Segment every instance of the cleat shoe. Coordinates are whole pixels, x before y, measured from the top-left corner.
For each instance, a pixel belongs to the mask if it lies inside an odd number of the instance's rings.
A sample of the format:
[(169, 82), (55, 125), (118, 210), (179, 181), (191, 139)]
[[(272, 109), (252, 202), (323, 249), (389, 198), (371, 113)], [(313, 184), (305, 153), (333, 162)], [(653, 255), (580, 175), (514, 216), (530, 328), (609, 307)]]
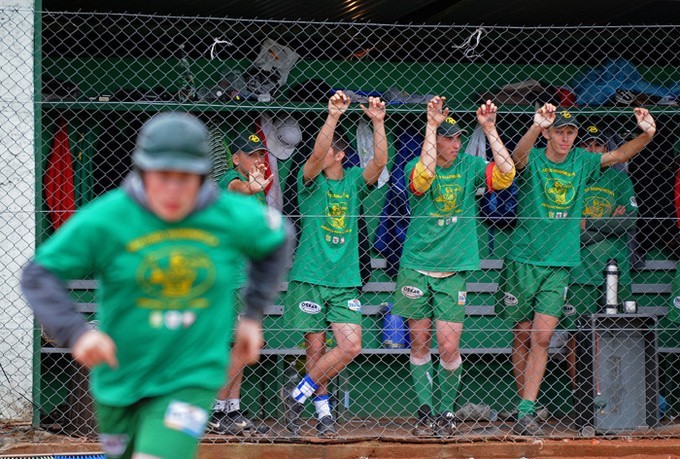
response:
[(456, 424), (454, 420), (454, 414), (450, 411), (445, 411), (439, 415), (435, 421), (435, 436), (445, 438), (450, 437), (454, 435), (456, 431)]
[(227, 413), (227, 418), (233, 423), (237, 426), (243, 426), (241, 430), (246, 431), (253, 433), (261, 434), (265, 434), (269, 432), (270, 428), (266, 424), (262, 423), (257, 423), (257, 424), (250, 419), (246, 417), (244, 413), (239, 410)]
[(300, 436), (300, 415), (303, 409), (303, 405), (292, 398), (285, 388), (282, 389), (280, 394), (284, 408), (285, 421), (286, 427), (294, 436)]
[(220, 411), (213, 411), (210, 419), (207, 424), (207, 428), (210, 433), (214, 433), (222, 435), (242, 435), (245, 427), (246, 427), (246, 423), (241, 421), (236, 422), (232, 419), (231, 419), (227, 413)]
[[(509, 411), (500, 411), (497, 415), (497, 419), (503, 421), (512, 422), (517, 420), (518, 412), (516, 408)], [(535, 413), (538, 419), (542, 421), (547, 421), (550, 417), (550, 413), (546, 407), (537, 407)]]
[(533, 413), (535, 414), (526, 415), (517, 421), (515, 423), (512, 430), (513, 434), (517, 435), (526, 436), (541, 437), (545, 435), (544, 431), (541, 427), (541, 422), (537, 414)]
[(431, 414), (431, 410), (429, 406), (423, 404), (418, 410), (418, 418), (416, 422), (412, 432), (414, 436), (419, 437), (430, 437), (434, 435), (434, 430), (435, 424)]
[(336, 438), (338, 435), (335, 426), (335, 422), (332, 416), (323, 416), (318, 422), (316, 427), (317, 431), (317, 436), (321, 438)]

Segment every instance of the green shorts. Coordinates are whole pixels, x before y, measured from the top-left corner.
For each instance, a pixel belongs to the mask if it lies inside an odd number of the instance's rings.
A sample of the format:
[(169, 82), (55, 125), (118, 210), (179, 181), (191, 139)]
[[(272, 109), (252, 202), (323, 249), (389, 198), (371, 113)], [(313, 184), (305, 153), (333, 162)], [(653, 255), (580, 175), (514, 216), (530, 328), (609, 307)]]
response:
[(602, 300), (602, 287), (578, 284), (571, 284), (569, 288), (563, 311), (563, 316), (560, 321), (559, 327), (571, 331), (576, 331), (576, 321), (579, 316), (585, 314), (591, 314), (596, 312)]
[(495, 311), (503, 319), (510, 320), (515, 323), (533, 320), (534, 313), (540, 313), (558, 318), (562, 317), (569, 281), (569, 268), (563, 267), (548, 267), (538, 266), (513, 260), (505, 260), (504, 266), (501, 272), (499, 287), (497, 294)]
[(344, 323), (361, 325), (361, 304), (357, 296), (357, 289), (353, 287), (332, 287), (322, 286), (296, 281), (289, 281), (284, 314), (285, 322), (288, 329), (300, 331), (304, 333), (312, 333), (325, 331), (330, 323)]
[(208, 418), (210, 408), (215, 396), (215, 391), (202, 388), (188, 388), (179, 390), (172, 394), (143, 399), (129, 406), (120, 407), (96, 403), (95, 408), (99, 427), (101, 447), (108, 458), (130, 458), (134, 452), (142, 453), (167, 459), (175, 458), (179, 459), (195, 457), (199, 442), (203, 434)]
[(394, 303), (392, 309), (392, 313), (406, 318), (418, 320), (428, 318), (450, 322), (462, 323), (465, 317), (467, 272), (461, 272), (442, 278), (431, 277), (409, 268), (404, 268), (399, 271), (396, 284)]

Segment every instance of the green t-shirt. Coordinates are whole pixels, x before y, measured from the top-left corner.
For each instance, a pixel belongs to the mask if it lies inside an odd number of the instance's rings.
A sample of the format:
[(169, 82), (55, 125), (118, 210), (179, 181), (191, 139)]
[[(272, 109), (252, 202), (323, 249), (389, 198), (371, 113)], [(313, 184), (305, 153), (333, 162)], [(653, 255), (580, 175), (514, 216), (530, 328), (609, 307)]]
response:
[(620, 283), (625, 284), (630, 284), (630, 270), (628, 240), (628, 234), (619, 227), (613, 226), (624, 217), (633, 218), (637, 216), (637, 207), (633, 185), (627, 174), (607, 167), (602, 172), (600, 179), (588, 186), (585, 190), (583, 217), (590, 219), (609, 219), (618, 206), (624, 206), (626, 210), (624, 216), (611, 219), (608, 223), (612, 228), (585, 230), (596, 234), (582, 234), (581, 243), (581, 263), (571, 271), (572, 282), (587, 285), (603, 285), (603, 271), (608, 260), (614, 257), (617, 261), (620, 273)]
[(368, 186), (364, 180), (362, 168), (354, 167), (345, 170), (342, 180), (328, 180), (322, 172), (310, 183), (305, 185), (303, 176), (304, 168), (298, 172), (298, 204), (301, 217), (301, 231), (295, 258), (289, 277), (292, 280), (333, 287), (352, 287), (361, 285), (359, 258), (358, 223), (361, 207), (361, 201), (368, 191)]
[(400, 267), (427, 271), (442, 272), (476, 270), (480, 268), (478, 242), (476, 226), (476, 190), (485, 183), (485, 172), (487, 164), (482, 158), (460, 153), (452, 165), (446, 169), (436, 166), (434, 182), (423, 195), (418, 196), (410, 189), (411, 175), (420, 158), (415, 158), (406, 165), (404, 172), (409, 190), (410, 220), (408, 228)]
[(99, 283), (96, 294), (98, 305), (97, 316), (102, 330), (114, 339), (119, 366), (116, 370), (102, 364), (92, 370), (92, 390), (99, 403), (123, 407), (147, 397), (173, 393), (180, 388), (195, 387), (217, 390), (224, 380), (228, 346), (233, 326), (233, 300), (234, 278), (243, 267), (245, 257), (261, 260), (285, 241), (285, 232), (279, 215), (248, 198), (231, 193), (222, 193), (214, 203), (179, 222), (168, 223), (141, 207), (120, 189), (104, 195), (76, 214), (38, 250), (34, 261), (63, 280), (84, 278), (92, 274)]
[[(236, 169), (228, 169), (220, 178), (218, 181), (218, 187), (223, 190), (228, 191), (228, 186), (231, 181), (235, 180), (239, 180), (244, 182), (248, 182), (247, 176), (245, 177)], [(262, 205), (267, 205), (266, 195), (264, 191), (259, 191), (261, 192), (256, 193), (251, 196), (257, 199)]]
[(507, 257), (514, 260), (539, 266), (572, 267), (580, 263), (580, 221), (582, 216), (585, 187), (599, 178), (601, 155), (589, 152), (580, 148), (573, 148), (562, 163), (554, 163), (546, 157), (545, 149), (532, 148), (529, 155), (527, 167), (519, 171), (516, 179), (518, 186), (518, 197), (517, 224), (510, 238), (511, 245)]
[[(228, 191), (229, 184), (234, 180), (239, 180), (246, 183), (249, 180), (241, 174), (237, 169), (233, 168), (225, 171), (218, 181), (218, 186), (221, 190)], [(247, 279), (247, 273), (246, 269), (238, 270), (238, 273), (234, 283), (237, 288), (241, 288), (245, 283)], [(261, 191), (249, 196), (255, 199), (262, 205), (268, 205), (265, 192)], [(248, 196), (248, 195), (243, 194), (243, 196)]]

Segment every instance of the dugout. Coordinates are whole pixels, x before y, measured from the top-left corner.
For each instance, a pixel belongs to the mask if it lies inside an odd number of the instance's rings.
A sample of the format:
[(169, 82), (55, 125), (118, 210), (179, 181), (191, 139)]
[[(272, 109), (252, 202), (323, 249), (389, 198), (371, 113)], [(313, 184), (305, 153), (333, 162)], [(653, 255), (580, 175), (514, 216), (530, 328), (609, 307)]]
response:
[[(481, 39), (485, 51), (469, 46), (456, 48), (440, 40), (444, 33), (452, 44), (463, 43), (478, 30), (474, 27), (428, 27), (342, 23), (314, 23), (165, 17), (161, 16), (43, 13), (39, 71), (35, 79), (44, 85), (37, 115), (36, 163), (41, 181), (60, 130), (65, 126), (73, 163), (76, 208), (116, 185), (128, 169), (135, 133), (148, 117), (162, 110), (190, 111), (206, 121), (216, 134), (218, 155), (224, 138), (254, 124), (262, 111), (295, 116), (303, 130), (303, 143), (289, 160), (278, 163), (286, 213), (296, 217), (289, 179), (308, 154), (326, 108), (325, 100), (296, 98), (293, 90), (310, 81), (323, 82), (327, 87), (382, 92), (396, 88), (406, 95), (447, 94), (449, 106), (471, 129), (479, 94), (507, 83), (538, 78), (555, 86), (569, 86), (576, 75), (585, 73), (613, 54), (633, 61), (644, 80), (665, 84), (680, 81), (680, 58), (670, 50), (680, 35), (678, 28), (645, 30), (661, 45), (641, 59), (639, 52), (643, 44), (625, 29), (607, 30), (584, 28), (570, 35), (551, 29), (516, 30), (505, 27), (490, 28)], [(389, 186), (373, 191), (364, 203), (366, 231), (365, 262), (366, 279), (361, 299), (364, 306), (364, 352), (334, 383), (336, 402), (346, 419), (409, 416), (416, 409), (410, 401), (406, 351), (383, 349), (380, 340), (381, 325), (380, 304), (390, 301), (394, 280), (388, 262), (372, 248)], [(468, 287), (468, 311), (462, 343), (466, 364), (459, 406), (468, 401), (488, 404), (498, 411), (510, 407), (514, 390), (509, 359), (510, 328), (493, 314), (492, 304), (509, 231), (478, 221), (478, 231), (483, 269), (475, 273)], [(633, 275), (633, 295), (641, 309), (665, 316), (675, 265), (663, 247), (676, 230), (671, 204), (672, 188), (664, 168), (672, 160), (680, 114), (678, 107), (654, 103), (653, 111), (660, 129), (643, 162), (630, 164), (638, 194), (648, 192), (639, 222), (646, 262)], [(246, 70), (264, 39), (272, 37), (288, 45), (301, 56), (273, 101), (180, 101), (176, 97), (191, 80), (198, 88), (217, 85), (229, 70)], [(267, 345), (262, 365), (248, 370), (243, 391), (244, 404), (259, 414), (278, 412), (277, 392), (291, 368), (299, 364), (301, 336), (283, 329), (280, 307), (269, 310), (265, 322)], [(36, 422), (68, 401), (75, 381), (66, 350), (36, 340)], [(392, 169), (401, 137), (409, 130), (421, 131), (424, 124), (423, 105), (413, 103), (389, 104), (388, 137)], [(539, 400), (555, 413), (570, 410), (569, 382), (558, 354), (551, 361)], [(661, 384), (669, 394), (676, 392), (677, 331), (661, 318), (659, 336)], [(533, 112), (533, 105), (506, 104), (501, 107), (499, 127), (509, 146), (514, 143)], [(606, 105), (573, 109), (583, 116), (597, 117), (623, 133), (633, 126), (630, 106)], [(91, 280), (75, 280), (73, 290), (87, 315), (96, 309)], [(37, 244), (51, 234), (50, 210), (42, 199), (38, 206)], [(340, 123), (352, 145), (356, 143), (355, 127), (362, 114), (355, 106)], [(354, 56), (357, 36), (380, 41), (383, 47), (360, 58)], [(215, 37), (234, 42), (234, 46), (216, 46), (216, 60), (208, 57)], [(44, 91), (55, 83), (58, 91)], [(278, 303), (285, 300), (285, 286)], [(673, 407), (678, 402), (667, 395)]]

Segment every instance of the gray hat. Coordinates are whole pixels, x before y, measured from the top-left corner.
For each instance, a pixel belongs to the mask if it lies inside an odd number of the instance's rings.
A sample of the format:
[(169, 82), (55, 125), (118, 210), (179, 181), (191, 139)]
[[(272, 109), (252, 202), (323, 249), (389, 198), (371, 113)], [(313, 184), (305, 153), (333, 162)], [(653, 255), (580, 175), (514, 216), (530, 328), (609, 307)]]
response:
[(298, 123), (296, 119), (290, 116), (273, 122), (273, 128), (267, 136), (267, 144), (272, 155), (280, 160), (285, 160), (289, 158), (302, 140), (302, 134)]
[(446, 137), (452, 137), (458, 134), (465, 134), (466, 131), (453, 117), (449, 116), (441, 123), (437, 129), (437, 134)]
[(140, 131), (132, 158), (135, 166), (143, 170), (172, 170), (199, 174), (204, 175), (209, 173), (211, 169), (209, 137), (209, 132), (203, 123), (195, 117), (186, 113), (162, 113), (154, 116), (144, 124)]

